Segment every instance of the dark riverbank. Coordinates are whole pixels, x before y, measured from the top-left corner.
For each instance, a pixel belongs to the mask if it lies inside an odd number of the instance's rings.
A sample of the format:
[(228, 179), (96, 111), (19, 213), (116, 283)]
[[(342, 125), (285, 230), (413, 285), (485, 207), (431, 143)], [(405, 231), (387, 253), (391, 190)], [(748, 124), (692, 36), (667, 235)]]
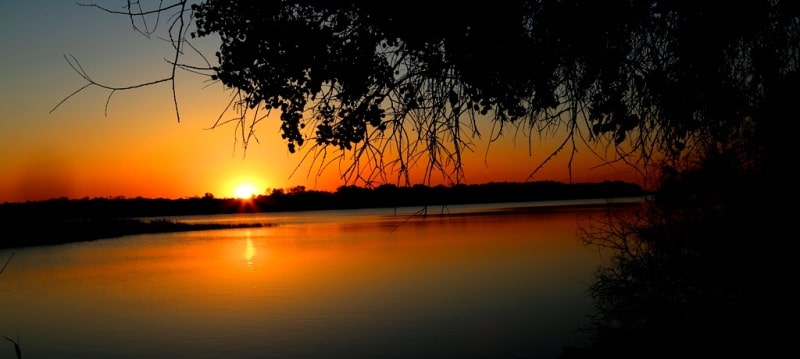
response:
[(478, 185), (397, 187), (392, 185), (385, 185), (372, 189), (349, 186), (340, 187), (336, 192), (307, 191), (302, 187), (274, 191), (268, 195), (255, 196), (247, 200), (214, 197), (209, 194), (202, 197), (178, 199), (116, 198), (72, 199), (62, 198), (43, 201), (0, 204), (0, 222), (6, 235), (0, 241), (0, 248), (10, 248), (64, 243), (115, 237), (135, 234), (219, 229), (244, 226), (242, 224), (202, 223), (191, 224), (155, 218), (173, 216), (260, 212), (295, 211), (338, 209), (381, 208), (510, 202), (616, 198), (641, 196), (646, 194), (639, 185), (621, 182), (611, 182), (568, 184), (553, 182), (533, 182), (529, 183), (493, 183)]
[(119, 237), (128, 235), (209, 230), (233, 228), (250, 228), (271, 226), (275, 224), (259, 223), (187, 223), (164, 219), (156, 219), (150, 220), (126, 218), (106, 218), (104, 219), (90, 219), (70, 221), (31, 223), (31, 227), (17, 230), (5, 236), (0, 242), (0, 249), (28, 247), (35, 246), (53, 245)]

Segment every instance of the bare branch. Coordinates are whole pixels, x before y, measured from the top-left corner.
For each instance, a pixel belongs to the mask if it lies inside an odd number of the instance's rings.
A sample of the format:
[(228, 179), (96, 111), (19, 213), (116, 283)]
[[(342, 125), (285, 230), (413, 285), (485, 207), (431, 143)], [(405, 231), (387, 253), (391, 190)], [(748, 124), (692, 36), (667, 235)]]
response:
[[(159, 6), (152, 10), (143, 10), (142, 6), (140, 1), (134, 1), (128, 0), (125, 10), (115, 10), (93, 3), (77, 3), (78, 6), (85, 7), (92, 7), (111, 14), (124, 15), (128, 17), (132, 28), (137, 32), (148, 38), (157, 30), (161, 15), (165, 11), (179, 7), (185, 8), (186, 2), (185, 0), (178, 1), (172, 4), (164, 5), (163, 0), (159, 2)], [(149, 28), (147, 18), (150, 15), (156, 15), (153, 28)], [(136, 23), (137, 18), (141, 19), (144, 29), (140, 28)], [(138, 10), (132, 10), (135, 6)]]
[[(50, 110), (50, 114), (72, 97), (89, 87), (97, 87), (109, 91), (106, 101), (104, 114), (108, 115), (108, 109), (111, 98), (117, 91), (123, 91), (137, 89), (167, 82), (171, 85), (172, 96), (177, 122), (181, 121), (176, 85), (177, 69), (185, 70), (199, 75), (210, 76), (202, 71), (211, 69), (209, 61), (194, 47), (186, 40), (188, 29), (184, 16), (191, 16), (191, 11), (186, 10), (188, 2), (184, 0), (165, 5), (163, 1), (159, 1), (159, 6), (152, 10), (143, 10), (140, 2), (128, 0), (126, 10), (114, 10), (95, 4), (77, 3), (80, 6), (97, 8), (108, 13), (128, 16), (134, 29), (149, 38), (156, 30), (162, 15), (165, 11), (176, 10), (169, 20), (168, 40), (174, 50), (171, 59), (164, 59), (170, 67), (170, 72), (168, 76), (154, 80), (125, 86), (113, 86), (94, 80), (83, 68), (78, 60), (72, 55), (65, 55), (65, 59), (73, 70), (86, 81), (84, 85), (63, 99)], [(193, 51), (201, 55), (208, 68), (196, 67), (180, 63), (180, 58), (183, 54), (183, 48), (186, 43)], [(146, 17), (154, 14), (156, 18), (152, 29), (148, 25)], [(144, 30), (138, 27), (135, 20), (138, 17), (144, 24)]]
[[(167, 10), (178, 7), (185, 7), (187, 1), (183, 0), (170, 5), (162, 6), (152, 10), (135, 12), (131, 11), (129, 6), (127, 11), (113, 10), (99, 5), (95, 3), (90, 4), (82, 3), (75, 3), (79, 6), (86, 7), (93, 7), (112, 14), (117, 14), (121, 15), (134, 16), (157, 15)], [(130, 6), (130, 0), (129, 3)]]
[[(107, 116), (108, 109), (108, 105), (113, 94), (117, 91), (122, 91), (136, 89), (170, 81), (174, 82), (174, 76), (137, 84), (126, 86), (112, 86), (100, 83), (92, 79), (82, 67), (79, 61), (72, 55), (64, 55), (65, 59), (75, 72), (76, 71), (87, 83), (63, 99), (49, 111), (49, 114), (53, 112), (70, 98), (87, 88), (93, 86), (110, 91), (105, 106), (105, 113)], [(177, 110), (177, 101), (176, 103), (176, 112)]]

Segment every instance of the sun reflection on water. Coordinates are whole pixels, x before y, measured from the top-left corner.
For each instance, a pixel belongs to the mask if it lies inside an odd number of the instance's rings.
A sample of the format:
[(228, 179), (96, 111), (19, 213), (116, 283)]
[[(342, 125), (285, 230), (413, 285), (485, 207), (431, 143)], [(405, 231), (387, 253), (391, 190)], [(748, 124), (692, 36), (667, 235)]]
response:
[(246, 235), (247, 237), (245, 253), (245, 259), (247, 263), (248, 268), (252, 270), (253, 268), (253, 259), (256, 255), (256, 250), (253, 244), (250, 234), (249, 230)]

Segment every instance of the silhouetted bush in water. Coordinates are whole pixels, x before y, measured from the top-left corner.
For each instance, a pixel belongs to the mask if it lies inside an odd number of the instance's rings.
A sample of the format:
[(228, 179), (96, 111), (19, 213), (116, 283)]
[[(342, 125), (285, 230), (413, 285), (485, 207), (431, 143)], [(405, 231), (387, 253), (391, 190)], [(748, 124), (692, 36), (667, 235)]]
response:
[(594, 222), (594, 226), (583, 228), (583, 238), (588, 244), (612, 251), (611, 262), (599, 269), (590, 290), (596, 309), (587, 328), (583, 328), (590, 336), (589, 343), (564, 349), (562, 358), (661, 358), (738, 356), (758, 353), (768, 348), (764, 333), (771, 324), (759, 300), (766, 292), (761, 282), (771, 275), (764, 263), (758, 261), (757, 249), (765, 245), (761, 240), (769, 230), (761, 219), (753, 216), (753, 209), (771, 205), (762, 193), (765, 186), (759, 178), (737, 164), (724, 163), (727, 159), (721, 156), (703, 163), (702, 170), (666, 171), (665, 181), (652, 199), (644, 202), (641, 210), (630, 215)]

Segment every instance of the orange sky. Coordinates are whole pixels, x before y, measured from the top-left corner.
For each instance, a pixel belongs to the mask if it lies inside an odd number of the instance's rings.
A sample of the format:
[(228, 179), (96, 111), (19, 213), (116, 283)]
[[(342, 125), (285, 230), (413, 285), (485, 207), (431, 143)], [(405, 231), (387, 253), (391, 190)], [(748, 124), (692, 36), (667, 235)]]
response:
[[(169, 52), (168, 45), (157, 40), (148, 40), (132, 31), (127, 18), (106, 14), (68, 1), (18, 0), (0, 0), (0, 110), (0, 203), (55, 198), (114, 197), (181, 198), (213, 194), (218, 197), (232, 197), (238, 184), (249, 183), (260, 189), (287, 188), (301, 185), (309, 189), (332, 191), (344, 184), (336, 167), (331, 167), (320, 176), (301, 163), (301, 153), (290, 154), (281, 138), (277, 119), (263, 122), (257, 129), (260, 143), (252, 142), (246, 154), (236, 140), (233, 126), (208, 130), (229, 100), (220, 85), (205, 87), (201, 77), (184, 73), (179, 76), (178, 91), (182, 122), (176, 120), (170, 89), (167, 84), (114, 94), (104, 115), (108, 92), (93, 88), (86, 89), (50, 113), (61, 100), (85, 84), (64, 59), (65, 54), (74, 55), (93, 79), (115, 85), (124, 85), (161, 78), (169, 72), (169, 66), (162, 60)], [(534, 156), (529, 155), (525, 138), (508, 136), (487, 150), (486, 140), (476, 139), (475, 152), (465, 156), (466, 182), (472, 184), (499, 181), (523, 182), (542, 160), (545, 149), (534, 148)], [(600, 161), (587, 156), (579, 158), (573, 169), (573, 182), (612, 180), (637, 181), (624, 166), (589, 170)], [(566, 152), (531, 180), (569, 181)], [(110, 0), (99, 3), (118, 8), (125, 2)], [(484, 123), (483, 133), (488, 135), (490, 123)]]

